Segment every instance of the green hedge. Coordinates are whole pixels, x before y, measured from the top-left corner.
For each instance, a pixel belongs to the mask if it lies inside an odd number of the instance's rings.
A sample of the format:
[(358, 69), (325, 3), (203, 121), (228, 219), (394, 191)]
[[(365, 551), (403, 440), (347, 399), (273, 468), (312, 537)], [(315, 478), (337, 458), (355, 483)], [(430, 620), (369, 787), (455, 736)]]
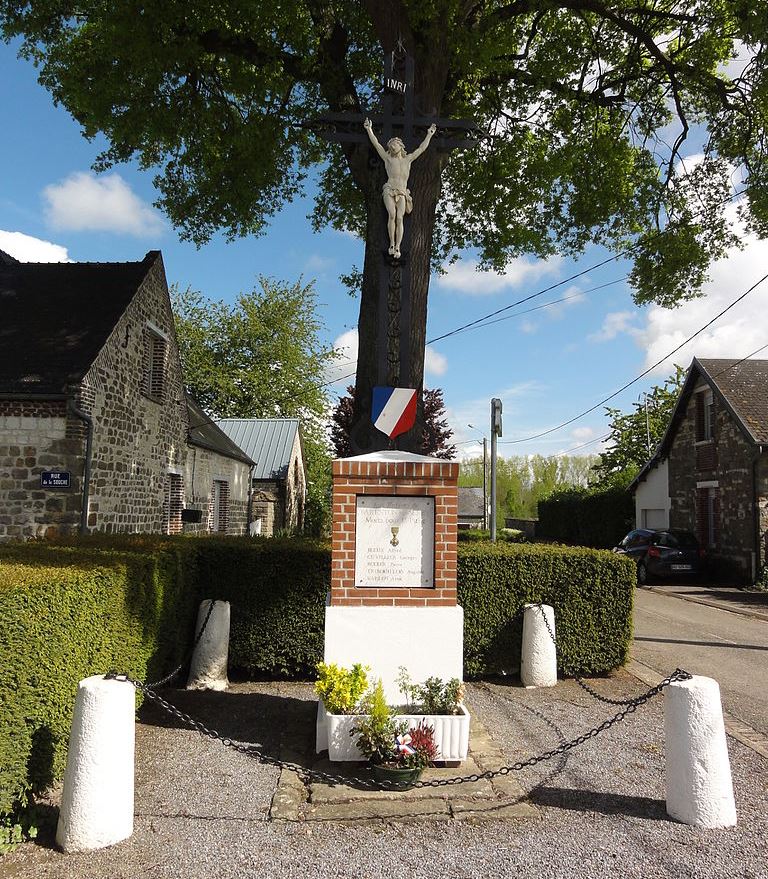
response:
[(322, 661), (325, 600), (330, 587), (330, 550), (326, 542), (283, 538), (246, 541), (234, 538), (227, 540), (204, 541), (200, 544), (199, 565), (201, 595), (231, 601), (230, 665), (253, 677), (312, 677), (317, 663)]
[(636, 575), (634, 565), (624, 557), (603, 551), (547, 545), (471, 544), (458, 547), (458, 599), (464, 609), (465, 675), (469, 677), (519, 671), (523, 604), (539, 602), (552, 605), (555, 611), (559, 669), (563, 674), (602, 673), (623, 664), (627, 658), (632, 635), (632, 605)]
[[(327, 543), (295, 539), (169, 538), (121, 536), (46, 544), (0, 545), (0, 645), (0, 814), (8, 810), (29, 785), (38, 790), (61, 776), (77, 680), (115, 667), (143, 679), (159, 678), (182, 659), (192, 640), (196, 609), (202, 597), (231, 601), (230, 667), (256, 677), (308, 677), (322, 657), (324, 609), (330, 578), (330, 552)], [(556, 607), (561, 672), (603, 672), (625, 662), (630, 641), (634, 567), (625, 558), (603, 552), (554, 546), (481, 543), (461, 544), (458, 554), (459, 601), (465, 612), (465, 670), (468, 677), (518, 670), (522, 605), (540, 600)]]
[(181, 547), (169, 546), (161, 551), (122, 551), (29, 544), (3, 547), (0, 553), (0, 594), (2, 601), (0, 624), (0, 814), (9, 811), (28, 786), (40, 790), (62, 775), (77, 681), (85, 677), (117, 668), (149, 680), (177, 664), (191, 639), (196, 601), (188, 586), (195, 566)]
[(536, 539), (552, 540), (565, 543), (607, 549), (616, 546), (633, 526), (635, 512), (633, 496), (624, 486), (613, 486), (605, 489), (587, 488), (569, 488), (558, 491), (538, 503), (538, 522), (536, 528)]

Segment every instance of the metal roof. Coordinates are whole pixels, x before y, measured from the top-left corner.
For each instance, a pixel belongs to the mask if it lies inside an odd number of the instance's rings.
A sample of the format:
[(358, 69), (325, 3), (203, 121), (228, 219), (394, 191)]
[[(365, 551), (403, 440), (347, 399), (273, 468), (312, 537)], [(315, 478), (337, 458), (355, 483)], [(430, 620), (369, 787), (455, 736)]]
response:
[(238, 460), (250, 465), (254, 463), (249, 456), (240, 449), (225, 433), (202, 409), (197, 401), (189, 392), (185, 391), (185, 398), (188, 422), (188, 442), (193, 445), (208, 449), (224, 456)]
[(272, 480), (286, 479), (292, 451), (299, 426), (299, 419), (221, 419), (216, 422), (223, 432), (255, 462), (253, 479)]

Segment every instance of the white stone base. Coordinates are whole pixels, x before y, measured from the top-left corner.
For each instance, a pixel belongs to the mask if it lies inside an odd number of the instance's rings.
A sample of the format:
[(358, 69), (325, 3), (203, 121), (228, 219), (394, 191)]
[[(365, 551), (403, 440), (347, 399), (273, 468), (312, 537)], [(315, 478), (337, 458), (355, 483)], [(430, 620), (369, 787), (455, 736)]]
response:
[(88, 851), (112, 845), (131, 836), (133, 831), (134, 789), (135, 689), (130, 683), (107, 679), (99, 675), (80, 680), (74, 707), (56, 841), (65, 852)]
[(545, 616), (554, 635), (555, 631), (555, 620), (553, 607), (547, 605), (525, 604), (524, 611), (520, 675), (522, 684), (527, 687), (548, 687), (557, 685), (557, 655), (556, 646), (545, 621)]
[(208, 622), (193, 652), (187, 688), (191, 690), (208, 690), (223, 691), (228, 689), (229, 684), (227, 674), (229, 635), (230, 631), (230, 602), (216, 600), (208, 618), (208, 611), (212, 600), (208, 599), (200, 603), (195, 632), (200, 632), (207, 618)]
[(388, 704), (400, 704), (405, 700), (395, 682), (399, 666), (405, 666), (413, 682), (420, 682), (431, 676), (437, 676), (446, 681), (452, 678), (463, 680), (463, 610), (460, 606), (438, 607), (364, 607), (326, 606), (324, 661), (347, 667), (359, 662), (370, 667), (369, 679), (381, 678)]
[(737, 821), (729, 759), (718, 683), (709, 677), (694, 676), (690, 680), (672, 683), (665, 691), (664, 706), (666, 766), (666, 805), (669, 816), (686, 824), (706, 828), (718, 828), (734, 826)]

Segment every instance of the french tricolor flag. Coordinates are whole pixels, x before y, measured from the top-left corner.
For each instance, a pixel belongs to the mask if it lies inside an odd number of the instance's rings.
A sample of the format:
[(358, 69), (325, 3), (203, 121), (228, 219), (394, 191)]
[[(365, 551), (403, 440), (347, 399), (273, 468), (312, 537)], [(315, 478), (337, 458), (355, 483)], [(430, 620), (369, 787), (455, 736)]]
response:
[(415, 424), (417, 401), (417, 389), (404, 388), (384, 387), (373, 387), (372, 402), (372, 420), (375, 427), (392, 439), (410, 430)]

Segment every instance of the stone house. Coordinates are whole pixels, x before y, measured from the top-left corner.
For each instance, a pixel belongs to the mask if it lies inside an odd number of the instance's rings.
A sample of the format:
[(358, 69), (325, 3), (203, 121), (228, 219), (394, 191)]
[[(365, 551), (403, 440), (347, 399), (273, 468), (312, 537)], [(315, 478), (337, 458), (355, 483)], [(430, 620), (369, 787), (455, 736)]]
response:
[(271, 536), (278, 530), (294, 532), (303, 530), (306, 501), (306, 474), (300, 424), (298, 419), (282, 418), (278, 419), (219, 419), (216, 423), (226, 435), (254, 461), (251, 477), (251, 533)]
[(458, 491), (458, 530), (473, 529), (483, 529), (487, 516), (484, 514), (485, 492), (483, 488), (459, 486)]
[(694, 532), (714, 564), (753, 582), (768, 561), (768, 360), (693, 359), (667, 430), (655, 454), (633, 483), (638, 515), (637, 527), (666, 527), (684, 529)]
[[(163, 262), (159, 251), (150, 251), (141, 262), (105, 263), (21, 263), (0, 252), (0, 493), (0, 540), (40, 537), (56, 532), (180, 532), (184, 527), (244, 533), (247, 529), (248, 485), (251, 460), (216, 429), (216, 443), (210, 424), (192, 424), (193, 406), (185, 395)], [(182, 511), (188, 502), (202, 511), (200, 523), (182, 521), (196, 516)]]

